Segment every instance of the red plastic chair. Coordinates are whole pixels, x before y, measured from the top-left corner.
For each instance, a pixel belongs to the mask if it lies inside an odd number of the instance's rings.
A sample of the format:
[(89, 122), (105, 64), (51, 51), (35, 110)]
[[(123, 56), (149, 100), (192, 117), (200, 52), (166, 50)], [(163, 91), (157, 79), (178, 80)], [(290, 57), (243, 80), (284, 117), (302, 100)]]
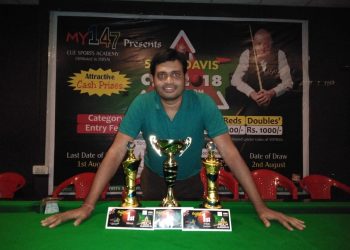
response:
[(343, 183), (323, 175), (310, 175), (305, 177), (299, 182), (301, 187), (307, 192), (310, 194), (310, 198), (312, 199), (319, 200), (323, 199), (330, 200), (331, 198), (331, 188), (334, 187), (338, 188), (348, 193), (350, 193), (350, 187)]
[(15, 192), (22, 188), (26, 183), (26, 182), (25, 178), (21, 175), (17, 173), (13, 172), (5, 172), (0, 174), (0, 198), (8, 198), (12, 199), (14, 196)]
[[(239, 185), (238, 181), (234, 178), (232, 174), (224, 169), (225, 168), (220, 168), (218, 176), (218, 185), (221, 186), (219, 185), (226, 187), (232, 193), (234, 201), (239, 199)], [(203, 197), (207, 197), (207, 182), (206, 171), (204, 167), (202, 167), (200, 174), (201, 179), (203, 186), (204, 192)]]
[(292, 197), (294, 200), (298, 199), (298, 193), (297, 188), (291, 180), (284, 176), (274, 171), (266, 169), (259, 169), (251, 172), (252, 176), (252, 177), (263, 200), (276, 200), (277, 198), (277, 187), (280, 186), (286, 189), (291, 193)]
[[(95, 173), (89, 172), (84, 172), (71, 177), (67, 179), (60, 184), (56, 187), (52, 194), (52, 197), (57, 198), (63, 190), (64, 189), (69, 186), (74, 185), (75, 193), (75, 198), (78, 199), (85, 199), (89, 192), (93, 182), (95, 175)], [(108, 183), (101, 195), (101, 199), (105, 199), (109, 187)]]

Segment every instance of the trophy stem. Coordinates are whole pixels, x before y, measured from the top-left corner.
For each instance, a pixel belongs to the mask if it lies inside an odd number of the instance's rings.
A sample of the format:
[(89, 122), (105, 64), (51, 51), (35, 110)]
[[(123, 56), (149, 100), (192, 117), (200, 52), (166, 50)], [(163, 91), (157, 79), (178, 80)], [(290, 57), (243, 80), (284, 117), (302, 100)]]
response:
[(207, 145), (208, 152), (208, 156), (203, 162), (206, 171), (207, 185), (206, 196), (202, 205), (202, 207), (210, 209), (218, 209), (222, 208), (219, 197), (218, 192), (218, 183), (217, 183), (219, 171), (221, 164), (216, 158), (214, 152), (215, 146), (213, 142), (209, 142)]
[(140, 163), (140, 159), (136, 159), (134, 152), (135, 144), (131, 142), (129, 142), (127, 146), (128, 152), (127, 158), (122, 162), (125, 178), (125, 195), (122, 202), (122, 207), (137, 207), (141, 206), (137, 198), (136, 191), (136, 177), (138, 168)]
[(164, 179), (167, 186), (167, 195), (162, 201), (161, 206), (166, 207), (178, 207), (179, 205), (177, 201), (174, 196), (173, 189), (176, 181), (178, 165), (175, 159), (175, 155), (181, 156), (189, 147), (191, 145), (192, 139), (191, 137), (188, 137), (184, 140), (163, 139), (161, 140), (157, 139), (155, 135), (151, 135), (149, 139), (152, 147), (159, 156), (165, 155), (166, 157), (163, 163), (163, 167)]
[[(208, 179), (207, 192), (207, 196), (206, 196), (202, 206), (205, 208), (212, 209), (218, 209), (222, 208), (218, 194), (217, 175), (219, 174), (215, 173), (214, 176), (214, 178), (207, 178)], [(211, 176), (212, 177), (213, 177), (213, 175)]]
[(122, 207), (138, 207), (141, 205), (138, 200), (137, 198), (136, 191), (136, 184), (135, 186), (136, 178), (136, 173), (134, 170), (131, 174), (130, 172), (129, 175), (125, 178), (126, 184), (126, 195), (122, 203)]

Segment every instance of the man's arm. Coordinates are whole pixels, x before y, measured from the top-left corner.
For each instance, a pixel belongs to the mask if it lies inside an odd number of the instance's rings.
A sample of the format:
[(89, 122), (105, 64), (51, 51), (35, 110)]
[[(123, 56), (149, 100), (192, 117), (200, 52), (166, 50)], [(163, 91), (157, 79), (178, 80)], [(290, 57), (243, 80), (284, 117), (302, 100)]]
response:
[(256, 210), (259, 211), (260, 209), (266, 207), (260, 196), (258, 192), (254, 182), (251, 176), (251, 172), (243, 159), (240, 154), (238, 150), (233, 143), (231, 137), (227, 133), (218, 136), (212, 139), (216, 145), (219, 151), (226, 164), (242, 186), (247, 193)]
[(127, 149), (127, 142), (134, 140), (131, 137), (121, 132), (118, 132), (113, 143), (106, 153), (106, 155), (100, 165), (97, 172), (93, 183), (90, 192), (85, 200), (84, 204), (89, 204), (94, 205), (105, 187), (110, 180), (115, 174), (123, 159), (126, 153)]
[(74, 225), (78, 225), (84, 220), (89, 217), (94, 208), (97, 201), (104, 188), (116, 172), (122, 161), (126, 153), (127, 149), (127, 143), (133, 139), (133, 138), (125, 134), (118, 132), (111, 147), (108, 150), (98, 169), (91, 188), (89, 193), (84, 203), (80, 208), (67, 211), (66, 212), (53, 215), (41, 221), (42, 226), (47, 226), (51, 228), (56, 226), (60, 224), (65, 221), (74, 219)]
[(275, 93), (274, 90), (266, 91), (265, 90), (257, 92), (247, 83), (243, 81), (243, 77), (246, 73), (249, 67), (249, 51), (247, 48), (241, 55), (239, 61), (239, 63), (232, 77), (231, 81), (231, 85), (236, 87), (238, 91), (242, 92), (243, 93), (249, 98), (256, 102), (259, 106), (264, 105), (268, 105), (271, 99)]
[(251, 98), (256, 101), (259, 106), (265, 106), (269, 105), (272, 99), (272, 98), (281, 96), (282, 95), (286, 92), (291, 90), (293, 87), (293, 83), (290, 72), (290, 68), (285, 54), (283, 51), (279, 50), (278, 53), (278, 68), (279, 74), (281, 81), (277, 86), (271, 89), (267, 90), (262, 90), (257, 93), (253, 92), (252, 91)]
[(213, 140), (225, 162), (229, 167), (232, 172), (242, 186), (249, 198), (253, 204), (261, 220), (262, 220), (266, 227), (270, 227), (270, 220), (278, 220), (283, 226), (289, 230), (293, 230), (293, 227), (302, 230), (305, 228), (304, 222), (298, 219), (291, 217), (285, 215), (279, 212), (270, 209), (265, 205), (260, 196), (251, 175), (250, 171), (248, 167), (241, 156), (238, 150), (233, 143), (231, 138), (228, 133), (226, 133), (215, 137)]
[(247, 83), (242, 80), (248, 69), (249, 65), (249, 50), (247, 49), (240, 56), (238, 65), (236, 68), (231, 80), (231, 85), (236, 87), (239, 91), (243, 93), (248, 97), (250, 97), (251, 93), (256, 91), (251, 87), (250, 87), (248, 83)]
[(278, 54), (278, 66), (279, 74), (281, 81), (277, 86), (272, 89), (275, 93), (276, 97), (278, 97), (282, 95), (286, 92), (291, 90), (293, 87), (293, 83), (290, 71), (290, 69), (285, 53), (279, 49)]

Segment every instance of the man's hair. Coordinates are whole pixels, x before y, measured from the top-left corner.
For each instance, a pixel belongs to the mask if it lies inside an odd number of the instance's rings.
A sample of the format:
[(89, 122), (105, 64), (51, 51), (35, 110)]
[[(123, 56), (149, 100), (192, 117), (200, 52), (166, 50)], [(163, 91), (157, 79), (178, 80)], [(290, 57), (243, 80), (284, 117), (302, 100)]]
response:
[(270, 44), (274, 43), (273, 42), (271, 34), (272, 33), (267, 30), (267, 29), (261, 28), (257, 30), (254, 35), (254, 40), (256, 36), (259, 35), (264, 36), (268, 36), (270, 40)]
[(154, 56), (151, 62), (150, 69), (151, 74), (153, 75), (155, 74), (156, 66), (162, 63), (170, 61), (174, 61), (178, 60), (181, 64), (183, 69), (183, 73), (186, 74), (187, 70), (187, 59), (185, 54), (177, 51), (174, 49), (167, 49), (159, 52)]

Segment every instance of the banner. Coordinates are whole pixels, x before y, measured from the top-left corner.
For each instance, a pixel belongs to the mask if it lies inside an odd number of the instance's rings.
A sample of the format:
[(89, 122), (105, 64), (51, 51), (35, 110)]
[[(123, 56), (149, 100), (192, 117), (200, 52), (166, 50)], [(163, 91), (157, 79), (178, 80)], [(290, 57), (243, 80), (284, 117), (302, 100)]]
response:
[[(65, 12), (52, 12), (50, 25), (48, 107), (46, 151), (46, 163), (50, 170), (49, 194), (54, 186), (76, 173), (87, 171), (95, 171), (99, 166), (118, 129), (120, 123), (129, 105), (136, 96), (152, 90), (149, 77), (150, 60), (155, 53), (164, 48), (173, 48), (185, 53), (189, 63), (187, 88), (206, 93), (212, 97), (221, 111), (228, 126), (231, 136), (251, 170), (262, 168), (275, 170), (289, 177), (293, 174), (301, 176), (308, 171), (308, 149), (302, 147), (308, 145), (308, 119), (302, 116), (309, 113), (302, 108), (308, 105), (307, 66), (307, 23), (301, 21), (261, 19), (243, 19), (212, 17), (151, 16), (116, 14)], [(268, 68), (272, 74), (282, 69), (277, 64), (282, 51), (290, 71), (292, 82), (287, 88), (277, 87), (276, 94), (268, 105), (263, 105), (255, 110), (251, 104), (252, 99), (232, 79), (238, 75), (237, 70), (242, 62), (244, 51), (250, 51), (251, 55), (246, 58), (254, 59), (253, 54), (258, 48), (252, 48), (252, 40), (256, 31), (263, 29), (271, 34), (273, 51), (277, 54), (271, 59), (276, 64)], [(137, 141), (136, 153), (142, 156), (145, 145), (141, 136)], [(122, 185), (122, 178), (112, 180), (118, 185)], [(262, 89), (268, 89), (264, 81)], [(269, 79), (262, 75), (262, 80)], [(254, 63), (248, 66), (253, 69)]]

